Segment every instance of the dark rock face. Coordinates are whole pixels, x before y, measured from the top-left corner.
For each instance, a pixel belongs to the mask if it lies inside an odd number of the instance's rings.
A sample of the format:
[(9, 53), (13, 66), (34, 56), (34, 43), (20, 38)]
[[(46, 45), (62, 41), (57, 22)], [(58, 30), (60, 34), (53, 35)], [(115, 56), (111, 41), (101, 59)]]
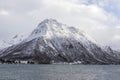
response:
[(120, 62), (120, 58), (119, 53), (114, 51), (111, 49), (108, 50), (110, 51), (105, 50), (90, 40), (82, 33), (75, 28), (71, 27), (66, 27), (66, 25), (61, 24), (54, 20), (46, 20), (39, 24), (38, 28), (35, 29), (29, 37), (20, 43), (12, 46), (0, 51), (0, 57), (1, 59), (14, 60), (32, 60), (40, 64), (49, 64), (53, 62), (72, 62), (79, 61), (84, 64), (119, 64)]

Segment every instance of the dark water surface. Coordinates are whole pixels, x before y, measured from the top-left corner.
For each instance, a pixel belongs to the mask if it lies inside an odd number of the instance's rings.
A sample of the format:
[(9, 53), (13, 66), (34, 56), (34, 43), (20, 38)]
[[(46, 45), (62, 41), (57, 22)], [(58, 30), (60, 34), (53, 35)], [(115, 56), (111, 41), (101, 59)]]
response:
[(28, 65), (22, 64), (18, 64), (14, 65), (10, 64), (1, 64), (0, 67), (0, 80), (120, 80), (120, 66), (118, 65), (34, 65), (26, 64)]

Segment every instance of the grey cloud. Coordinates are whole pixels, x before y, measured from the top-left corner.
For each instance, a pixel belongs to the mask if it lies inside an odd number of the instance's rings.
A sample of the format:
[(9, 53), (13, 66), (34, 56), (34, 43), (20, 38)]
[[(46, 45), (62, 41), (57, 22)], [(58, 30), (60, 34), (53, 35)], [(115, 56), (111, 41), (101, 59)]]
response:
[(21, 0), (3, 0), (1, 1), (0, 2), (0, 9), (4, 9), (10, 11), (19, 12), (17, 13), (22, 13), (34, 10), (35, 9), (41, 8), (43, 5), (42, 4), (42, 0), (23, 0), (25, 1)]

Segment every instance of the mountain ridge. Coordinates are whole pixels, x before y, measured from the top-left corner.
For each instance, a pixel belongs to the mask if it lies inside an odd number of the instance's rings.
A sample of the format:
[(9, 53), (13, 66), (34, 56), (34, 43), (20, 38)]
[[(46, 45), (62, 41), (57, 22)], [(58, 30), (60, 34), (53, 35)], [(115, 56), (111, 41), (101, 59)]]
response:
[(84, 64), (119, 64), (120, 62), (120, 57), (119, 53), (114, 51), (110, 48), (107, 48), (108, 50), (102, 48), (92, 39), (85, 33), (82, 31), (74, 27), (71, 27), (61, 23), (54, 19), (46, 19), (39, 24), (36, 29), (35, 28), (32, 32), (28, 37), (18, 44), (12, 46), (0, 51), (0, 57), (1, 59), (16, 60), (32, 60), (40, 64), (55, 62), (57, 63), (60, 62), (73, 62), (78, 61)]

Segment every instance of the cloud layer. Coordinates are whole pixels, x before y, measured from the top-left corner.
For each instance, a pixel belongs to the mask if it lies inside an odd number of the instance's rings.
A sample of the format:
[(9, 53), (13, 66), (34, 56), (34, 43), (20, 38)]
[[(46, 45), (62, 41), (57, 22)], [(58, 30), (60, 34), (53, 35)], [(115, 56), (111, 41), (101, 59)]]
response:
[(37, 25), (39, 22), (47, 18), (52, 18), (56, 19), (61, 22), (72, 26), (75, 26), (87, 32), (88, 33), (100, 43), (109, 45), (116, 49), (116, 45), (118, 47), (120, 39), (120, 19), (119, 12), (118, 12), (120, 8), (119, 4), (119, 0), (95, 0), (3, 0), (1, 1), (0, 2), (0, 39), (8, 39), (12, 36), (20, 33), (24, 33), (32, 31)]

